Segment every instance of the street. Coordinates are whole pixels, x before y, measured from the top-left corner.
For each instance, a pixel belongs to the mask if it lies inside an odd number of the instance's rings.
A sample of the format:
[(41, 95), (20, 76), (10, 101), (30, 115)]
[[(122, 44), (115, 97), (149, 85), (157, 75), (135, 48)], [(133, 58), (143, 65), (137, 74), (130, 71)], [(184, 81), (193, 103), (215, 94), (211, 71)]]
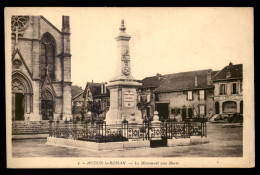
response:
[(46, 139), (37, 139), (15, 140), (12, 141), (13, 157), (17, 158), (20, 157), (239, 157), (243, 156), (242, 136), (243, 126), (239, 124), (231, 124), (227, 123), (225, 124), (217, 123), (207, 123), (207, 132), (210, 143), (206, 144), (195, 145), (187, 146), (167, 147), (147, 148), (129, 149), (125, 150), (107, 151), (97, 151), (87, 150), (76, 148), (71, 148), (54, 146), (46, 145)]

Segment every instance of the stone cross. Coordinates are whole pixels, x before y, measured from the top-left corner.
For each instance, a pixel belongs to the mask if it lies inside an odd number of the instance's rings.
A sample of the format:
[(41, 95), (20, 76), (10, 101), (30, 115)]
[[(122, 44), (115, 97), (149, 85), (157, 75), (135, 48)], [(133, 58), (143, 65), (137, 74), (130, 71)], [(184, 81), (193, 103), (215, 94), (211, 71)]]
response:
[(125, 65), (128, 66), (128, 61), (129, 63), (130, 59), (128, 48), (127, 50), (126, 48), (125, 53), (122, 54), (122, 61), (124, 61)]
[(15, 40), (16, 38), (15, 43), (15, 49), (19, 48), (18, 47), (18, 35), (23, 33), (18, 31), (18, 26), (16, 26), (15, 29)]

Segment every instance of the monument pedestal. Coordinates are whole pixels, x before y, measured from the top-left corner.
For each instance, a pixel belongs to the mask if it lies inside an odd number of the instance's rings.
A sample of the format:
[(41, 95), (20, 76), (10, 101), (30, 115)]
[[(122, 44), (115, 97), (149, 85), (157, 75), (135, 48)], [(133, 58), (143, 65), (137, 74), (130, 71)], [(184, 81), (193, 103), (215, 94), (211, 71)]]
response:
[(110, 106), (109, 110), (106, 115), (106, 124), (110, 125), (117, 124), (121, 124), (124, 119), (128, 121), (130, 123), (142, 124), (142, 115), (140, 110), (138, 110), (137, 105), (137, 95), (136, 88), (142, 85), (139, 83), (135, 81), (114, 81), (116, 82), (112, 82), (107, 85), (107, 88), (110, 89)]

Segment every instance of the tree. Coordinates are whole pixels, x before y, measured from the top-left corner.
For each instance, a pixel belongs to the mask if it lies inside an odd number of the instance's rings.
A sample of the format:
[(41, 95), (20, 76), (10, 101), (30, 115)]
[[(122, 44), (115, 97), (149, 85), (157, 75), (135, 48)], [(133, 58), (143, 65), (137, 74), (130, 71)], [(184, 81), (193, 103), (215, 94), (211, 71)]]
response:
[(71, 91), (72, 97), (73, 97), (83, 91), (82, 87), (77, 85), (72, 85), (71, 87)]
[(99, 102), (93, 101), (95, 102), (89, 101), (87, 103), (86, 110), (91, 112), (92, 117), (91, 120), (93, 123), (95, 120), (99, 120), (99, 118), (100, 120), (99, 115), (105, 112), (106, 110), (107, 109), (102, 110), (101, 107), (101, 103)]
[(144, 118), (143, 114), (144, 116), (144, 112), (149, 105), (150, 104), (150, 100), (148, 103), (146, 99), (141, 97), (139, 102), (137, 104), (138, 109), (141, 111), (142, 117), (143, 118)]

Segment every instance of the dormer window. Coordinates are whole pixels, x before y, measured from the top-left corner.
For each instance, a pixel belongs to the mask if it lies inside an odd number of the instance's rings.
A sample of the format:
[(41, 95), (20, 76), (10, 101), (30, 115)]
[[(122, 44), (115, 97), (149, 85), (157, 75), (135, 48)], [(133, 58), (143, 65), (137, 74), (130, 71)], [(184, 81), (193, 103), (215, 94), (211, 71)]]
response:
[(231, 76), (231, 75), (230, 71), (227, 71), (226, 76), (226, 78), (230, 78)]

